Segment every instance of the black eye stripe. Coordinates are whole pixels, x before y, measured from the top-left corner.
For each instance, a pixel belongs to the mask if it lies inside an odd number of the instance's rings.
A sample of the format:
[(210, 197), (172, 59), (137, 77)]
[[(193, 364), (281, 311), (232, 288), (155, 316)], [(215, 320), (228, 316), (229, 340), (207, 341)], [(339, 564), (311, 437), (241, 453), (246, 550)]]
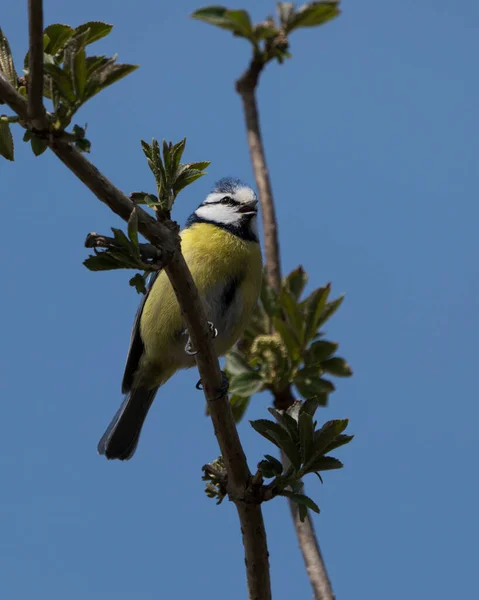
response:
[(220, 204), (230, 206), (239, 206), (241, 203), (228, 196), (225, 196), (219, 200), (211, 202), (206, 203), (206, 205), (213, 205)]

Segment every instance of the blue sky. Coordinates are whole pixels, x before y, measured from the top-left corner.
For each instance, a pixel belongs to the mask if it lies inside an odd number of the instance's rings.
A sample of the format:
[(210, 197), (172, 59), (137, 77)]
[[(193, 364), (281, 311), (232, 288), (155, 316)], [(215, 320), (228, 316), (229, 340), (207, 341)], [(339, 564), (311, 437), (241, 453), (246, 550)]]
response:
[[(477, 264), (479, 97), (477, 70), (479, 8), (475, 2), (434, 0), (391, 2), (343, 2), (343, 16), (321, 29), (302, 30), (291, 37), (293, 59), (282, 66), (271, 65), (260, 82), (259, 100), (264, 137), (277, 205), (284, 272), (302, 263), (310, 274), (310, 287), (332, 281), (334, 293), (345, 292), (346, 301), (327, 329), (355, 370), (354, 378), (341, 381), (320, 419), (349, 417), (355, 442), (335, 453), (346, 463), (343, 470), (325, 474), (323, 487), (314, 479), (305, 483), (323, 511), (314, 519), (338, 599), (359, 598), (382, 599), (471, 597), (476, 586), (478, 519), (476, 422), (478, 418), (476, 371), (479, 281)], [(82, 242), (89, 231), (105, 232), (120, 223), (48, 152), (36, 160), (18, 135), (16, 163), (0, 162), (3, 225), (0, 246), (2, 261), (0, 419), (2, 436), (0, 522), (1, 597), (82, 600), (211, 597), (245, 598), (242, 549), (235, 508), (227, 502), (218, 507), (203, 494), (200, 466), (218, 455), (216, 444), (192, 371), (179, 374), (160, 391), (145, 427), (138, 452), (130, 463), (108, 462), (96, 454), (96, 443), (120, 402), (120, 384), (137, 297), (127, 284), (129, 273), (90, 274), (81, 264), (87, 254)], [(45, 23), (106, 20), (116, 27), (94, 50), (119, 54), (119, 61), (141, 64), (138, 71), (91, 101), (79, 114), (78, 123), (88, 122), (93, 162), (125, 192), (155, 187), (140, 149), (139, 138), (188, 139), (187, 160), (212, 160), (208, 175), (180, 195), (174, 217), (182, 224), (218, 177), (232, 174), (253, 183), (240, 104), (233, 85), (249, 58), (247, 43), (187, 17), (199, 5), (188, 1), (127, 3), (45, 1)], [(312, 597), (285, 502), (277, 500), (264, 505), (275, 600)], [(0, 19), (20, 66), (27, 44), (26, 3), (8, 3)], [(271, 448), (245, 421), (239, 430), (252, 466)], [(231, 5), (248, 8), (257, 21), (273, 11), (273, 2), (260, 1)], [(264, 393), (255, 399), (248, 418), (264, 417), (270, 399)]]

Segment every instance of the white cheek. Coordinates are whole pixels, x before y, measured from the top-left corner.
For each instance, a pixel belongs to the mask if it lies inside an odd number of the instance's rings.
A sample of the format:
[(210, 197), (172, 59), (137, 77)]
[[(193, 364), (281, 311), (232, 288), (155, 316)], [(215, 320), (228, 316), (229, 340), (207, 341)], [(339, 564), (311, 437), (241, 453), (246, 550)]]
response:
[(203, 219), (217, 223), (222, 223), (230, 225), (233, 224), (237, 224), (241, 217), (229, 206), (218, 204), (206, 205), (201, 206), (197, 209), (195, 214), (199, 217)]

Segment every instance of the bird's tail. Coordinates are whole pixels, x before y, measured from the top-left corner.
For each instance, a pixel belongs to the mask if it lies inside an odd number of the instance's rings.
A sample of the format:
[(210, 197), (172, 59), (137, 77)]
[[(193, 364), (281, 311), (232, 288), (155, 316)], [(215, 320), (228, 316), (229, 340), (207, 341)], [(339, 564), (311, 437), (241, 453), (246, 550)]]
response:
[(158, 387), (152, 389), (140, 388), (131, 390), (128, 394), (100, 440), (98, 446), (98, 450), (99, 454), (105, 455), (107, 459), (112, 459), (127, 460), (132, 457), (136, 449), (143, 424), (156, 394)]

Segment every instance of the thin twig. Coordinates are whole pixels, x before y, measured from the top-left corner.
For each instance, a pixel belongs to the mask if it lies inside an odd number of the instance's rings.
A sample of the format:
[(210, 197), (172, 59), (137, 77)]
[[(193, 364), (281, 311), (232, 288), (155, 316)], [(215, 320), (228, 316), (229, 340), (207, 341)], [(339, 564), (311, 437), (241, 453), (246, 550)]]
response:
[(298, 540), (299, 545), (304, 561), (306, 570), (312, 586), (315, 600), (334, 600), (335, 598), (322, 556), (317, 538), (309, 512), (302, 523), (300, 519), (298, 505), (292, 502), (289, 502), (291, 512)]
[[(253, 58), (248, 68), (236, 82), (236, 89), (242, 100), (250, 154), (260, 198), (262, 214), (265, 245), (267, 279), (269, 286), (279, 292), (281, 285), (281, 269), (278, 234), (278, 229), (272, 190), (261, 133), (256, 97), (256, 90), (260, 75), (268, 59), (265, 54), (262, 58), (257, 56)], [(314, 594), (315, 600), (334, 600), (332, 589), (309, 514), (304, 523), (300, 522), (297, 505), (288, 500), (291, 510), (298, 541), (304, 560), (306, 568)], [(275, 395), (274, 401), (275, 407), (285, 410), (295, 401), (289, 385), (281, 393)]]
[(265, 153), (261, 133), (255, 91), (264, 64), (260, 61), (253, 59), (248, 69), (236, 83), (236, 88), (242, 100), (245, 118), (249, 148), (262, 211), (267, 276), (270, 287), (279, 291), (281, 283), (281, 275), (278, 232), (272, 188), (266, 161)]
[(41, 128), (45, 110), (43, 104), (43, 15), (42, 0), (29, 0), (28, 5), (29, 27), (29, 63), (28, 86), (28, 115), (33, 127), (37, 129)]
[[(249, 596), (250, 600), (271, 600), (271, 593), (266, 535), (260, 504), (245, 504), (243, 497), (248, 487), (251, 476), (232, 414), (227, 394), (223, 389), (223, 378), (215, 352), (203, 305), (200, 300), (197, 289), (179, 247), (179, 239), (175, 229), (157, 221), (135, 204), (117, 188), (87, 159), (67, 142), (55, 138), (53, 134), (47, 134), (46, 138), (51, 149), (66, 166), (104, 203), (127, 222), (135, 206), (138, 214), (138, 230), (148, 240), (170, 257), (165, 269), (174, 289), (193, 344), (198, 353), (196, 359), (214, 429), (228, 475), (228, 491), (238, 510), (243, 537)], [(0, 73), (0, 98), (5, 102), (29, 125), (27, 103)], [(44, 119), (41, 128), (48, 129)]]

